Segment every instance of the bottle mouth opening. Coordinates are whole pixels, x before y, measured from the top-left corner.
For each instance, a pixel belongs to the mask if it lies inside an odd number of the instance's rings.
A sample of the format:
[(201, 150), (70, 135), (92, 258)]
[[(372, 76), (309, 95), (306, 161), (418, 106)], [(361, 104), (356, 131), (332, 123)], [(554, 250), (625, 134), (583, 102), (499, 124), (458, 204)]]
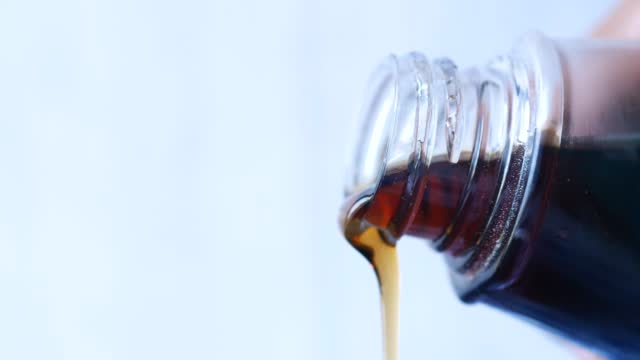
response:
[(411, 163), (427, 163), (433, 149), (436, 124), (430, 119), (436, 119), (438, 109), (433, 107), (432, 80), (431, 68), (426, 57), (418, 53), (410, 53), (401, 57), (393, 55), (386, 57), (370, 76), (359, 115), (355, 147), (352, 152), (352, 161), (345, 186), (345, 197), (376, 188), (388, 167)]
[(352, 162), (350, 166), (345, 187), (345, 196), (349, 196), (373, 187), (379, 182), (383, 175), (386, 167), (389, 144), (396, 116), (398, 103), (398, 62), (396, 56), (390, 55), (379, 64), (371, 74), (366, 87), (365, 94), (357, 121), (358, 125), (357, 130), (355, 147), (352, 151)]

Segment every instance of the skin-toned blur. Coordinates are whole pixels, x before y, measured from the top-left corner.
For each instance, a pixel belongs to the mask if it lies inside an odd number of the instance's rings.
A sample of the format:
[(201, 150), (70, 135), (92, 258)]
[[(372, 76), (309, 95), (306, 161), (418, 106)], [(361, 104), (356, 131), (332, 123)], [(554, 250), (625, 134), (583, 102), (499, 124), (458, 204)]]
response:
[(594, 37), (603, 38), (631, 39), (639, 38), (640, 34), (640, 1), (632, 0), (623, 1), (611, 11), (598, 26), (595, 27), (593, 34)]

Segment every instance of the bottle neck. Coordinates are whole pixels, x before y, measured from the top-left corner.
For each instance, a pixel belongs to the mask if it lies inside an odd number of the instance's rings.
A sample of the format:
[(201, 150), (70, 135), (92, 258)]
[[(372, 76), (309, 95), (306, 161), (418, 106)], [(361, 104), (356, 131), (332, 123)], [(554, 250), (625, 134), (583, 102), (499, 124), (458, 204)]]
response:
[[(458, 71), (454, 63), (446, 58), (429, 62), (424, 56), (413, 53), (401, 58), (392, 57), (386, 63), (384, 71), (387, 89), (373, 91), (378, 95), (365, 110), (365, 125), (375, 123), (378, 131), (365, 127), (358, 150), (361, 155), (356, 157), (355, 172), (347, 192), (353, 194), (359, 183), (376, 184), (371, 204), (389, 207), (393, 197), (393, 211), (389, 212), (390, 220), (379, 225), (388, 229), (395, 239), (405, 234), (428, 240), (447, 257), (455, 285), (461, 293), (487, 279), (506, 251), (526, 202), (536, 167), (538, 150), (542, 143), (559, 142), (562, 122), (562, 77), (560, 64), (551, 43), (533, 36), (507, 57), (501, 57), (484, 67)], [(400, 186), (391, 187), (386, 183), (397, 178), (395, 170), (399, 165), (406, 170)], [(361, 176), (368, 165), (368, 178)], [(379, 94), (393, 94), (386, 98)], [(393, 187), (393, 193), (385, 193)], [(370, 157), (368, 162), (361, 160)]]
[[(530, 162), (526, 155), (532, 153), (531, 149), (529, 117), (525, 115), (532, 103), (525, 92), (518, 91), (528, 84), (527, 79), (514, 77), (518, 64), (504, 56), (485, 67), (452, 72), (442, 78), (446, 101), (435, 122), (436, 131), (432, 133), (434, 149), (420, 168), (422, 181), (417, 182), (422, 189), (422, 193), (416, 188), (408, 190), (405, 198), (420, 197), (412, 202), (416, 210), (406, 212), (414, 215), (403, 233), (430, 240), (436, 249), (446, 254), (453, 268), (460, 271), (466, 271), (477, 247), (492, 234), (504, 233), (510, 225), (513, 214), (505, 214), (501, 209), (517, 212), (520, 193), (527, 178)], [(433, 63), (442, 73), (442, 61), (437, 61)], [(444, 61), (447, 67), (455, 69), (449, 61)]]

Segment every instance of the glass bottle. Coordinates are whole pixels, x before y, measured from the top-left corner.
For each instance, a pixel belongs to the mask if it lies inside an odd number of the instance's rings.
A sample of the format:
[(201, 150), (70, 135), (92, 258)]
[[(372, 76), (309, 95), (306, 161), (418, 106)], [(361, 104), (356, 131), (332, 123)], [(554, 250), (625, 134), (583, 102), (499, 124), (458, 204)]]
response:
[(367, 220), (387, 233), (386, 241), (394, 241), (406, 234), (425, 240), (445, 257), (456, 292), (464, 302), (481, 302), (515, 313), (617, 359), (640, 359), (640, 42), (590, 40), (576, 41), (554, 41), (534, 33), (521, 39), (510, 53), (480, 67), (460, 69), (447, 58), (430, 60), (420, 53), (388, 57), (373, 73), (361, 119), (361, 125), (345, 196), (365, 198), (383, 205), (385, 216), (372, 215)]

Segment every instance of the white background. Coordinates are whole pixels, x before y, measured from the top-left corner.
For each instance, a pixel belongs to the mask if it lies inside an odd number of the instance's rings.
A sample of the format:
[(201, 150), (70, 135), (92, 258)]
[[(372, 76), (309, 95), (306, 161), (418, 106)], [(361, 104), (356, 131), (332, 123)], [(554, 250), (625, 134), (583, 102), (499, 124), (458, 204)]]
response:
[[(519, 34), (535, 28), (553, 36), (582, 36), (602, 15), (612, 1), (440, 1), (418, 0), (381, 1), (293, 0), (249, 1), (72, 1), (0, 1), (0, 359), (269, 359), (368, 360), (381, 358), (379, 307), (375, 279), (368, 265), (342, 240), (337, 226), (349, 125), (369, 71), (386, 52), (424, 51), (430, 56), (448, 55), (462, 65), (479, 64), (508, 49)], [(526, 323), (486, 307), (461, 305), (455, 298), (440, 258), (421, 242), (409, 239), (401, 241), (402, 288), (401, 343), (402, 359), (569, 359), (573, 357), (554, 339)]]

